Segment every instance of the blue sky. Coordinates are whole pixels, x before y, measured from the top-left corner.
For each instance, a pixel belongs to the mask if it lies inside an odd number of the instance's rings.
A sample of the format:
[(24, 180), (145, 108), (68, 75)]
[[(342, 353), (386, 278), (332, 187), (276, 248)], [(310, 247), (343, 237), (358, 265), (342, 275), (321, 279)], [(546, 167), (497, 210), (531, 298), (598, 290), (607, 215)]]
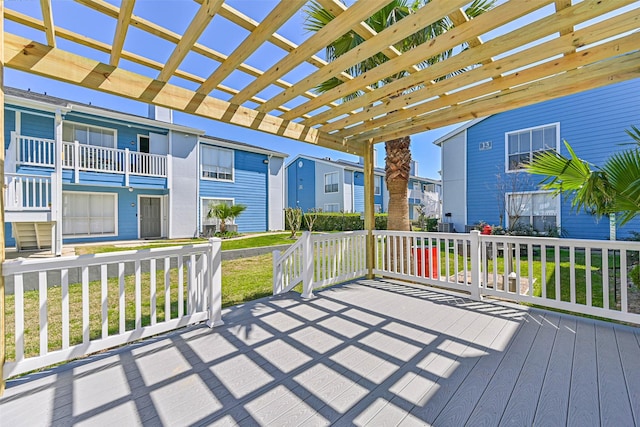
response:
[[(354, 160), (358, 158), (347, 154), (240, 127), (181, 113), (174, 112), (174, 122), (205, 130), (207, 134), (248, 143), (287, 153), (292, 158), (299, 154)], [(130, 100), (5, 68), (5, 85), (34, 91), (72, 100), (140, 115), (147, 115), (147, 105)], [(70, 1), (52, 0), (54, 24), (72, 31), (111, 44), (116, 21)], [(198, 4), (190, 0), (137, 0), (133, 13), (180, 33), (184, 30), (197, 10)], [(439, 179), (440, 159), (440, 150), (431, 142), (457, 126), (452, 126), (438, 130), (412, 135), (412, 157), (418, 161), (420, 175)], [(200, 39), (202, 43), (228, 55), (243, 39), (247, 33), (217, 16)], [(137, 30), (129, 30), (124, 49), (164, 62), (173, 49), (174, 45)], [(233, 7), (254, 19), (258, 20), (266, 16), (276, 2), (272, 0), (240, 0), (227, 2)], [(264, 70), (284, 56), (283, 50), (267, 44), (244, 62)], [(179, 68), (205, 76), (218, 64), (195, 54), (190, 53)], [(295, 42), (301, 42), (305, 34), (302, 24), (305, 16), (299, 11), (278, 33)], [(39, 2), (35, 0), (6, 0), (6, 7), (41, 18)], [(44, 35), (5, 20), (5, 30), (43, 42)], [(239, 89), (253, 78), (235, 71), (224, 83)], [(82, 54), (87, 49), (58, 38), (58, 47)], [(308, 65), (304, 65), (289, 73), (290, 80), (313, 68)], [(384, 144), (376, 144), (378, 166), (384, 165)], [(277, 93), (277, 88), (268, 88), (260, 94), (264, 97)], [(125, 67), (142, 73), (142, 67), (126, 62)], [(229, 95), (215, 91), (213, 95), (227, 100)], [(109, 58), (106, 54), (100, 60), (107, 63)]]
[[(207, 134), (248, 143), (287, 153), (293, 158), (299, 154), (356, 160), (353, 156), (268, 134), (176, 112), (173, 119), (177, 123), (205, 130)], [(5, 68), (5, 81), (6, 85), (48, 94), (72, 100), (140, 115), (147, 115), (147, 105), (134, 101), (78, 87)], [(112, 43), (116, 20), (69, 0), (52, 0), (52, 6), (55, 25), (106, 43)], [(199, 5), (191, 0), (137, 0), (133, 13), (180, 34), (187, 28)], [(440, 149), (432, 144), (434, 140), (456, 128), (460, 124), (412, 135), (412, 156), (419, 164), (419, 175), (439, 179), (440, 159)], [(249, 33), (217, 15), (199, 40), (203, 44), (225, 54), (230, 54)], [(164, 63), (176, 45), (131, 27), (128, 32), (124, 49)], [(257, 21), (262, 20), (271, 10), (278, 0), (228, 0), (229, 5)], [(285, 51), (267, 43), (244, 62), (265, 71), (286, 55)], [(207, 77), (219, 63), (195, 53), (189, 53), (179, 69)], [(307, 34), (303, 28), (304, 12), (298, 11), (277, 33), (296, 43), (301, 43)], [(552, 4), (483, 36), (485, 41), (514, 28), (530, 22), (533, 15), (536, 19), (554, 10)], [(6, 7), (41, 19), (40, 2), (36, 0), (5, 0)], [(67, 41), (58, 39), (58, 47), (108, 63), (109, 55), (97, 53)], [(5, 20), (5, 31), (32, 38), (40, 42), (46, 42), (44, 34)], [(235, 71), (222, 84), (239, 89), (254, 79), (241, 72)], [(304, 63), (283, 77), (291, 83), (298, 80), (316, 68)], [(121, 61), (122, 66), (132, 71), (155, 77), (157, 73), (136, 64)], [(267, 99), (280, 92), (280, 88), (269, 86), (257, 95)], [(382, 166), (384, 162), (384, 144), (377, 144), (377, 165)], [(197, 85), (173, 77), (171, 81), (194, 90)], [(216, 90), (211, 94), (227, 101), (231, 96)], [(301, 97), (286, 104), (292, 108), (303, 101)], [(106, 0), (119, 6), (120, 0)], [(323, 52), (318, 52), (319, 56), (324, 57)]]

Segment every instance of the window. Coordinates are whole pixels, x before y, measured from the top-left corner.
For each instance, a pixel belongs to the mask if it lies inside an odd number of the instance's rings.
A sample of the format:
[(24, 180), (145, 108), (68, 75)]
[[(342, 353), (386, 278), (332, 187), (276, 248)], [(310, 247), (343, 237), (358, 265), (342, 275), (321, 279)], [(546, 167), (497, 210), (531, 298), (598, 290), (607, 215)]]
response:
[(148, 136), (142, 135), (138, 135), (138, 139), (139, 151), (143, 153), (150, 153), (150, 137)]
[(201, 198), (201, 231), (206, 231), (207, 226), (215, 226), (217, 231), (219, 231), (219, 221), (216, 217), (209, 218), (208, 215), (211, 207), (221, 203), (225, 203), (230, 206), (234, 204), (234, 200), (229, 199), (203, 198)]
[(516, 228), (520, 226), (532, 226), (535, 231), (541, 232), (545, 232), (557, 226), (557, 216), (559, 199), (555, 197), (550, 193), (515, 193), (507, 195), (507, 214), (510, 228)]
[(555, 124), (506, 134), (507, 144), (508, 170), (510, 171), (522, 169), (523, 165), (529, 163), (535, 153), (558, 149), (558, 136), (559, 126)]
[(201, 160), (202, 178), (231, 181), (233, 180), (234, 154), (232, 150), (209, 146), (205, 145), (201, 145)]
[(116, 148), (116, 131), (112, 129), (103, 128), (67, 122), (63, 122), (63, 140), (67, 142), (72, 142), (77, 141), (82, 144), (90, 145), (108, 148)]
[(339, 190), (339, 172), (331, 172), (333, 173), (328, 173), (324, 175), (324, 193), (337, 193)]
[(423, 191), (426, 192), (436, 192), (436, 184), (430, 183), (432, 184), (423, 184)]
[(324, 212), (339, 212), (339, 204), (337, 203), (331, 203), (327, 204), (324, 204)]
[(113, 236), (117, 234), (116, 223), (117, 225), (117, 195), (112, 193), (63, 192), (63, 219), (62, 230), (65, 237)]
[(382, 182), (382, 177), (380, 176), (375, 176), (374, 183), (374, 193), (375, 195), (379, 195), (381, 194)]

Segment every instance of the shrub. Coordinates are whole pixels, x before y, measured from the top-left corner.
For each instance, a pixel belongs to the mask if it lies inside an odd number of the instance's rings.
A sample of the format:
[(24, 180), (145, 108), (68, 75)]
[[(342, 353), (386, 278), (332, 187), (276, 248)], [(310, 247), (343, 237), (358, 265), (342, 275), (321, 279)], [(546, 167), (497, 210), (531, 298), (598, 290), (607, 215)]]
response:
[[(364, 223), (359, 213), (322, 213), (314, 211), (310, 213), (303, 213), (303, 218), (308, 215), (312, 215), (316, 218), (311, 222), (313, 231), (351, 231), (364, 229)], [(387, 226), (387, 214), (375, 214), (375, 229), (380, 230), (386, 230)], [(302, 221), (302, 230), (308, 230), (309, 221)], [(291, 225), (287, 216), (285, 226), (287, 230), (291, 230)]]

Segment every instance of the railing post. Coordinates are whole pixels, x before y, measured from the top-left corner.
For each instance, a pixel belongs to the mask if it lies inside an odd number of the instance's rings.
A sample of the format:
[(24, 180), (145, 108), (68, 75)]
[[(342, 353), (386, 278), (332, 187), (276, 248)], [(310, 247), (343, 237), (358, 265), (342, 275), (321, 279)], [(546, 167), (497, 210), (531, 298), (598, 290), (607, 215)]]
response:
[(275, 249), (272, 253), (273, 283), (273, 295), (281, 294), (282, 288), (282, 269), (280, 265), (279, 266), (280, 260), (280, 251)]
[(480, 289), (481, 285), (481, 238), (479, 230), (472, 230), (470, 233), (470, 246), (471, 268), (471, 299), (477, 300), (481, 299)]
[(74, 170), (74, 183), (79, 183), (79, 179), (80, 159), (80, 145), (77, 139), (74, 143), (73, 147), (74, 153), (73, 158), (74, 166), (73, 164)]
[(211, 238), (209, 241), (209, 265), (208, 272), (209, 278), (208, 282), (209, 286), (209, 318), (206, 325), (211, 328), (223, 325), (224, 323), (221, 317), (222, 304), (221, 299), (221, 280), (222, 276), (221, 265), (221, 238)]
[(130, 168), (130, 152), (128, 148), (125, 148), (125, 163), (124, 167), (125, 171), (125, 186), (127, 187), (129, 186)]
[(313, 248), (311, 240), (311, 234), (309, 231), (305, 231), (302, 236), (303, 266), (303, 271), (302, 275), (303, 279), (303, 291), (301, 295), (304, 298), (313, 298), (313, 273), (314, 275), (313, 266)]
[(5, 167), (5, 173), (16, 173), (16, 162), (17, 164), (19, 146), (17, 133), (15, 131), (11, 131), (10, 136), (10, 141), (8, 149), (6, 150)]

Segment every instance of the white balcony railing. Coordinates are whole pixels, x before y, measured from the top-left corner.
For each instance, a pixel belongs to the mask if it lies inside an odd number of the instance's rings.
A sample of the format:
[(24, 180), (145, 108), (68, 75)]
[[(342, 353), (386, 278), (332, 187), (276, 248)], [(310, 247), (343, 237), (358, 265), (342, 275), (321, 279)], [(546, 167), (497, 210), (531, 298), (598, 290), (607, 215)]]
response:
[[(137, 152), (132, 151), (82, 144), (75, 142), (62, 142), (62, 167), (66, 169), (73, 169), (77, 171), (85, 171), (158, 177), (167, 177), (167, 156)], [(16, 150), (16, 157), (15, 161), (17, 165), (47, 167), (55, 167), (55, 141), (50, 139), (27, 137), (13, 133)]]
[[(195, 245), (47, 259), (14, 260), (2, 263), (2, 270), (10, 296), (7, 309), (14, 313), (13, 329), (7, 336), (8, 357), (2, 374), (5, 378), (100, 351), (205, 320), (210, 327), (221, 325), (221, 239), (211, 239), (208, 243)], [(29, 308), (26, 303), (36, 293), (40, 309)], [(51, 316), (52, 304), (61, 304), (61, 316)]]
[(11, 174), (7, 173), (4, 178), (5, 204), (6, 211), (40, 211), (50, 209), (53, 200), (52, 185), (52, 181), (51, 177), (43, 176), (29, 175)]

